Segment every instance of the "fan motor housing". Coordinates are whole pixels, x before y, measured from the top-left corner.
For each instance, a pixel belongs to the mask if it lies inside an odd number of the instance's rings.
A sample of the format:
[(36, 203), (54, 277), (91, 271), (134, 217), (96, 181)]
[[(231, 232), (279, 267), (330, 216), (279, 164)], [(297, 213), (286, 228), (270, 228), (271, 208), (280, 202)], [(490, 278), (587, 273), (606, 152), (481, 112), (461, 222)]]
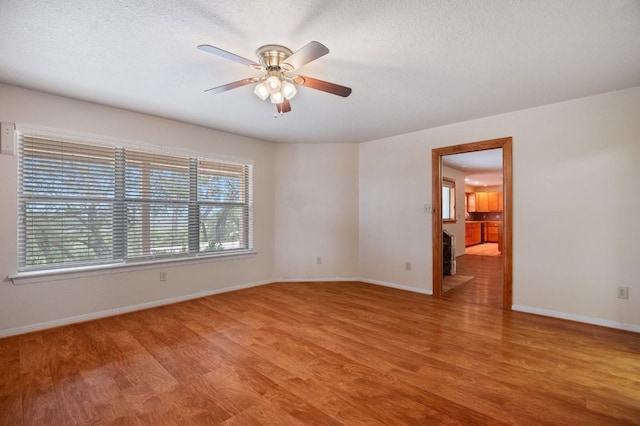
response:
[(261, 47), (255, 52), (261, 64), (268, 70), (278, 70), (283, 69), (282, 64), (285, 59), (292, 55), (292, 51), (284, 46), (274, 44), (270, 44)]

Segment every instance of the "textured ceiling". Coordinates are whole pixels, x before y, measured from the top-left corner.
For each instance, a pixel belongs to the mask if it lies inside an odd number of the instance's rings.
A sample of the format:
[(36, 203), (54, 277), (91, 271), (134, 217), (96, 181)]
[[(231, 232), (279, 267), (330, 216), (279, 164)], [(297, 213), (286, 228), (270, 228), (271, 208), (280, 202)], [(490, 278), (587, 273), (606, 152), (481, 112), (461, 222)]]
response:
[[(466, 0), (338, 0), (285, 2), (200, 0), (68, 0), (62, 1), (2, 0), (0, 12), (0, 82), (166, 117), (276, 142), (327, 143), (360, 142), (553, 102), (640, 85), (640, 0), (498, 0), (488, 1)], [(274, 106), (254, 96), (250, 85), (217, 95), (203, 93), (205, 89), (260, 74), (255, 70), (196, 49), (197, 44), (210, 44), (251, 59), (257, 47), (275, 42), (296, 50), (315, 39), (328, 47), (331, 53), (301, 68), (300, 73), (353, 88), (351, 97), (342, 98), (302, 86), (292, 101), (293, 111), (274, 120)]]

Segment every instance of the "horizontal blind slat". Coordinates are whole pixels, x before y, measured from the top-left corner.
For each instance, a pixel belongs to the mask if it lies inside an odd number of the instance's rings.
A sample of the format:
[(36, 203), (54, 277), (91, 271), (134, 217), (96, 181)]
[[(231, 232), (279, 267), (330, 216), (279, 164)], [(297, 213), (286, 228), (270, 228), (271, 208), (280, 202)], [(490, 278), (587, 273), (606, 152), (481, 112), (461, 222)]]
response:
[(19, 134), (19, 270), (51, 269), (82, 265), (150, 258), (170, 258), (217, 251), (248, 249), (252, 247), (252, 214), (251, 205), (252, 168), (245, 164), (109, 146)]

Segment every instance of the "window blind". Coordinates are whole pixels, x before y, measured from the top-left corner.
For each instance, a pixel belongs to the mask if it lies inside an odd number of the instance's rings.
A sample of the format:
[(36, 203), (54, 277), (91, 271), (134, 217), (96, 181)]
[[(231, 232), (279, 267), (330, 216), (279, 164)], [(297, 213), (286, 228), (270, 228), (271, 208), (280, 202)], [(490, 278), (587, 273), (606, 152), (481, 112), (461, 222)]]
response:
[(251, 174), (246, 173), (243, 165), (215, 161), (199, 160), (198, 167), (197, 195), (199, 203), (198, 216), (200, 227), (199, 239), (201, 244), (200, 249), (204, 251), (232, 250), (251, 245), (249, 240), (250, 220), (250, 198), (249, 189), (251, 185), (250, 178)]
[(19, 266), (23, 269), (33, 269), (47, 265), (74, 265), (110, 261), (113, 257), (113, 223), (115, 155), (115, 148), (46, 139), (33, 136), (22, 136), (19, 151), (21, 162), (19, 181)]
[(252, 171), (249, 165), (185, 155), (176, 155), (72, 141), (56, 140), (40, 136), (19, 134), (19, 271), (54, 269), (106, 263), (122, 263), (148, 259), (186, 257), (252, 249), (251, 206)]

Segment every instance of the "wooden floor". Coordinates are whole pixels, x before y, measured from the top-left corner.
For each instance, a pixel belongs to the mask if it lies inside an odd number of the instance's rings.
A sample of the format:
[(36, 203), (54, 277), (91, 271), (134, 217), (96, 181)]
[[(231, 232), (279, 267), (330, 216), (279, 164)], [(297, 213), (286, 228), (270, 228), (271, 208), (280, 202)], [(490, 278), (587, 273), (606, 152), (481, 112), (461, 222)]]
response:
[(499, 250), (499, 246), (498, 243), (483, 243), (481, 244), (465, 247), (464, 254), (492, 256), (502, 256), (502, 254)]
[(503, 257), (472, 255), (463, 255), (456, 258), (456, 274), (465, 275), (475, 277), (471, 280), (466, 282), (462, 285), (451, 290), (444, 294), (445, 299), (454, 301), (478, 304), (501, 308), (503, 304)]
[(209, 424), (242, 425), (260, 424), (437, 425), (442, 424), (615, 425), (640, 423), (640, 338), (638, 334), (453, 301), (363, 283), (327, 282), (319, 283), (279, 283), (119, 316), (0, 340), (0, 424), (18, 425), (127, 424)]

